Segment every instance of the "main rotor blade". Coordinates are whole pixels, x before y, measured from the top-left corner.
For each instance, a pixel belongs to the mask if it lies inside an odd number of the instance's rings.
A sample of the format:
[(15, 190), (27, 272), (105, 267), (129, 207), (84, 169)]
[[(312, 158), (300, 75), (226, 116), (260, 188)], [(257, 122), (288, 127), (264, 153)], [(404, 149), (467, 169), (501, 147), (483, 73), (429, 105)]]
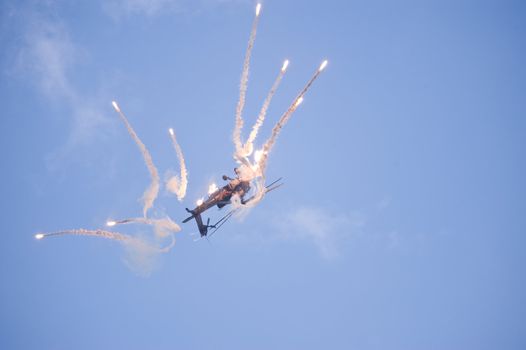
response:
[(272, 186), (278, 182), (282, 180), (282, 177), (279, 178), (270, 184), (265, 187), (268, 188)]
[(210, 227), (214, 228), (224, 220), (236, 210), (237, 209), (234, 209), (230, 211), (214, 224), (210, 226)]
[(211, 232), (208, 236), (209, 237), (210, 237), (224, 224), (229, 220), (237, 209), (236, 209), (234, 210), (233, 210), (229, 213), (227, 215), (224, 219), (224, 221)]
[(284, 183), (283, 183), (276, 185), (270, 188), (267, 188), (266, 193), (270, 192), (284, 185)]

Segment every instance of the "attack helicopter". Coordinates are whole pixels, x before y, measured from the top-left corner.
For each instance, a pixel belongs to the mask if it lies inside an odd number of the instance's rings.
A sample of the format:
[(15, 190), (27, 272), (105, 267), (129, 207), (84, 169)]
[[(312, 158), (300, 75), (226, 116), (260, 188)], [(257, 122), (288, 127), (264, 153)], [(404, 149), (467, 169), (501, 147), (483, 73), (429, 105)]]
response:
[[(207, 199), (202, 201), (198, 201), (197, 206), (193, 209), (185, 208), (191, 215), (181, 222), (186, 223), (193, 219), (195, 219), (201, 238), (208, 237), (214, 234), (239, 208), (235, 208), (230, 211), (214, 224), (210, 225), (210, 218), (208, 218), (206, 224), (203, 221), (202, 214), (209, 209), (215, 206), (219, 209), (231, 204), (234, 196), (238, 197), (243, 206), (255, 198), (255, 194), (245, 199), (250, 190), (250, 181), (242, 179), (239, 168), (233, 169), (237, 177), (231, 178), (225, 175), (222, 177), (224, 181), (230, 181), (226, 185), (210, 193)], [(267, 193), (278, 188), (284, 184), (279, 182), (283, 179), (280, 178), (265, 187), (264, 191)], [(214, 230), (209, 233), (210, 228)]]

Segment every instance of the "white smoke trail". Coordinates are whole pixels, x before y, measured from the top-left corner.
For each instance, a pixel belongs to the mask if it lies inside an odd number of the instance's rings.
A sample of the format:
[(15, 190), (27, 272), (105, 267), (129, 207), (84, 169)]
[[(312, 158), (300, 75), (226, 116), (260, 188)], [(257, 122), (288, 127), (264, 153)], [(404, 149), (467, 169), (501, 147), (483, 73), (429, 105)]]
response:
[(69, 235), (86, 236), (91, 236), (104, 238), (121, 242), (127, 244), (132, 244), (136, 246), (140, 245), (146, 247), (152, 251), (160, 253), (165, 253), (169, 251), (175, 244), (175, 239), (173, 235), (170, 236), (171, 240), (168, 246), (160, 248), (148, 243), (143, 240), (121, 233), (103, 230), (71, 229), (73, 230), (65, 230), (48, 233), (39, 233), (35, 235), (35, 238), (39, 240), (46, 238), (52, 237)]
[(262, 125), (265, 119), (267, 111), (272, 99), (278, 88), (284, 75), (285, 75), (289, 62), (287, 59), (283, 64), (283, 65), (278, 76), (274, 82), (271, 89), (268, 94), (264, 102), (260, 112), (256, 121), (252, 128), (252, 130), (243, 148), (243, 156), (247, 157), (252, 154), (253, 150), (253, 143), (257, 136), (259, 129)]
[(259, 168), (261, 173), (264, 174), (266, 169), (269, 154), (273, 147), (283, 127), (288, 121), (294, 112), (297, 108), (303, 101), (303, 97), (309, 89), (314, 82), (318, 77), (326, 66), (328, 62), (325, 59), (315, 73), (304, 87), (293, 101), (292, 103), (273, 128), (272, 133), (268, 140), (265, 143), (263, 147), (261, 158), (258, 163)]
[(167, 246), (161, 247), (154, 243), (151, 243), (144, 239), (134, 237), (120, 233), (101, 230), (72, 229), (74, 230), (66, 230), (49, 233), (39, 233), (34, 236), (39, 240), (50, 237), (58, 236), (71, 235), (92, 236), (115, 240), (122, 244), (127, 253), (127, 257), (124, 261), (128, 267), (142, 275), (147, 276), (153, 269), (158, 256), (160, 254), (169, 252), (175, 244), (175, 239), (173, 234), (170, 236), (171, 240)]
[(269, 154), (273, 147), (283, 127), (288, 121), (297, 108), (303, 101), (303, 97), (326, 66), (328, 62), (325, 60), (293, 101), (289, 107), (281, 117), (274, 127), (271, 135), (264, 145), (261, 151), (258, 151), (256, 155), (260, 158), (255, 160), (254, 164), (251, 164), (248, 158), (244, 157), (242, 163), (245, 164), (249, 163), (251, 169), (255, 175), (253, 183), (256, 188), (253, 199), (244, 206), (248, 207), (252, 207), (259, 203), (263, 198), (266, 192), (265, 181), (266, 180), (265, 175)]
[(173, 129), (170, 127), (169, 131), (173, 146), (176, 152), (179, 161), (180, 169), (180, 178), (175, 177), (175, 176), (168, 180), (167, 185), (168, 190), (176, 194), (179, 201), (182, 201), (185, 197), (188, 184), (187, 173), (184, 156), (181, 148), (176, 139), (176, 137)]
[(129, 218), (121, 220), (115, 221), (113, 220), (107, 221), (106, 226), (112, 227), (117, 225), (130, 224), (142, 224), (146, 225), (153, 226), (156, 234), (158, 238), (163, 238), (167, 236), (171, 233), (175, 233), (181, 231), (181, 227), (171, 220), (171, 218), (167, 216), (167, 217), (160, 219), (154, 219), (139, 217), (141, 218)]
[(134, 238), (130, 236), (120, 233), (101, 230), (74, 229), (72, 230), (65, 230), (48, 233), (39, 233), (35, 235), (35, 238), (40, 240), (41, 239), (56, 236), (70, 235), (93, 236), (100, 237), (113, 240), (122, 241), (133, 240)]
[(235, 127), (233, 133), (233, 139), (235, 147), (235, 157), (242, 152), (241, 132), (243, 127), (244, 120), (243, 122), (242, 114), (245, 102), (248, 81), (251, 53), (256, 38), (257, 28), (261, 6), (261, 4), (257, 4), (256, 11), (256, 15), (253, 22), (244, 61), (242, 73), (240, 81), (240, 89), (239, 98), (236, 109)]
[(152, 207), (154, 202), (157, 197), (159, 190), (159, 177), (157, 169), (154, 164), (151, 156), (145, 145), (142, 142), (131, 126), (124, 114), (119, 107), (115, 101), (112, 101), (112, 105), (124, 123), (130, 135), (133, 139), (139, 148), (149, 172), (150, 173), (151, 181), (150, 185), (145, 191), (142, 198), (144, 203), (143, 209), (143, 213), (144, 217), (147, 217), (147, 211)]

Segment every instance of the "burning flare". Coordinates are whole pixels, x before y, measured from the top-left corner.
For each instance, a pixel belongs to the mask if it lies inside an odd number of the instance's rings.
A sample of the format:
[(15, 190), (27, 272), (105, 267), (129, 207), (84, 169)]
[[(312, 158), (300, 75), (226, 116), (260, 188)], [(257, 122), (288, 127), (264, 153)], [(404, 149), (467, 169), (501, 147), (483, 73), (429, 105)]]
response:
[(263, 149), (259, 149), (261, 150), (257, 150), (254, 154), (254, 160), (256, 164), (261, 160), (261, 156), (262, 157), (264, 152)]
[(217, 184), (213, 183), (209, 186), (208, 190), (208, 194), (211, 195), (218, 190)]
[(35, 239), (40, 240), (45, 237), (45, 235), (41, 233), (35, 234)]
[(281, 69), (282, 72), (285, 72), (287, 69), (289, 64), (289, 60), (285, 60)]
[(327, 65), (328, 64), (328, 60), (324, 60), (320, 66), (319, 68), (319, 72), (323, 71)]
[(112, 105), (117, 112), (119, 113), (121, 112), (119, 107), (116, 101), (112, 101)]
[(261, 8), (261, 3), (258, 3), (256, 7), (256, 16), (259, 16)]
[(299, 97), (295, 103), (294, 106), (294, 108), (296, 108), (302, 103), (304, 99), (303, 97)]

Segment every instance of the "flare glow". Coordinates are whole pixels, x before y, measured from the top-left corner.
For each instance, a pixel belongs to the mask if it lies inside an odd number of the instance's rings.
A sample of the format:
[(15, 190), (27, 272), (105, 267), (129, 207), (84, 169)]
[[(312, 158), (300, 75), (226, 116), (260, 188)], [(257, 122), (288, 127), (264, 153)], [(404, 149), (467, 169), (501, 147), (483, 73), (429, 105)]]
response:
[(324, 60), (321, 64), (319, 68), (319, 70), (320, 72), (324, 70), (328, 63), (328, 60)]
[(285, 72), (287, 69), (289, 64), (289, 60), (285, 60), (281, 69), (282, 72)]
[(257, 163), (259, 163), (264, 152), (263, 150), (257, 150), (254, 154), (254, 161)]
[(112, 101), (112, 105), (114, 109), (118, 112), (119, 112), (121, 111), (116, 101)]
[(303, 97), (299, 97), (294, 106), (294, 108), (296, 108), (303, 102), (304, 98)]
[(208, 190), (208, 194), (210, 195), (217, 191), (218, 189), (217, 185), (214, 183), (213, 183), (209, 186)]

